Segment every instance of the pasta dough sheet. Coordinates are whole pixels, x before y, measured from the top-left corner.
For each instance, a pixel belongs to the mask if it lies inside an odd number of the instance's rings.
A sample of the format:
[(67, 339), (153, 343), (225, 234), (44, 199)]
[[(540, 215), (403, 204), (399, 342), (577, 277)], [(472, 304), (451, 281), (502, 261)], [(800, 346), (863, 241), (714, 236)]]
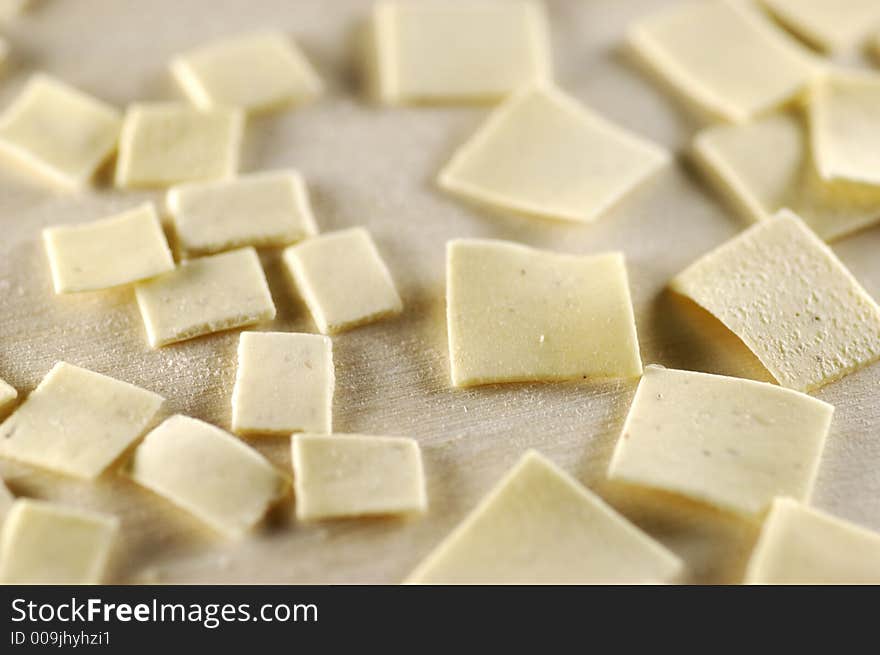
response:
[(871, 531), (796, 502), (788, 498), (780, 498), (775, 501), (765, 522), (749, 563), (745, 582), (753, 584), (880, 584), (880, 534)]
[(123, 188), (160, 187), (179, 183), (229, 178), (236, 174), (243, 133), (244, 117), (241, 110), (228, 108), (198, 110), (181, 103), (144, 103), (131, 105), (127, 111), (121, 133), (116, 171), (116, 186)]
[(553, 253), (503, 241), (459, 239), (447, 244), (447, 321), (451, 378), (454, 386), (536, 380), (560, 380), (591, 377), (639, 377), (642, 367), (624, 259), (620, 253), (581, 256)]
[(812, 88), (809, 104), (812, 146), (818, 169), (822, 177), (829, 180), (842, 180), (880, 186), (880, 75), (854, 72), (831, 74), (816, 82)]
[(333, 334), (402, 312), (403, 304), (390, 273), (369, 233), (364, 228), (351, 228), (309, 239), (284, 251), (284, 261), (318, 328), (323, 334)]
[(174, 268), (174, 261), (153, 203), (146, 203), (110, 217), (89, 223), (70, 226), (57, 226), (44, 230), (43, 237), (50, 263), (55, 291), (61, 293), (98, 290), (131, 283), (167, 272)]
[(210, 424), (180, 415), (169, 418), (147, 435), (128, 463), (127, 473), (135, 481), (165, 498), (228, 537), (240, 537), (255, 526), (270, 506), (288, 492), (289, 481), (260, 454), (237, 438)]
[(77, 188), (87, 185), (98, 168), (115, 151), (121, 128), (121, 116), (115, 108), (45, 74), (35, 74), (28, 82), (24, 89), (0, 117), (0, 148), (27, 167), (33, 169), (59, 185), (70, 188)]
[(502, 208), (554, 219), (589, 222), (595, 219), (668, 162), (669, 156), (663, 149), (624, 130), (592, 112), (561, 92), (552, 88), (536, 87), (518, 92), (497, 108), (470, 139), (458, 149), (439, 175), (438, 182), (441, 188), (469, 199)]
[(332, 406), (335, 378), (332, 354), (332, 341), (327, 337), (309, 334), (266, 332), (243, 332), (240, 337), (238, 352), (238, 366), (232, 401), (232, 429), (239, 434), (289, 434), (295, 432), (330, 432), (332, 427)]
[(538, 453), (529, 450), (519, 462), (488, 494), (473, 511), (412, 573), (406, 582), (418, 584), (622, 584), (672, 582), (683, 573), (683, 564), (679, 559)]
[(150, 345), (155, 348), (213, 332), (251, 325), (275, 318), (275, 307), (259, 259), (252, 247), (184, 262), (174, 271), (139, 284), (135, 288), (137, 300), (145, 325)]
[(59, 585), (97, 584), (101, 583), (106, 563), (118, 531), (118, 518), (37, 500), (19, 499), (11, 506), (0, 532), (0, 584)]
[(276, 246), (287, 245), (314, 235), (318, 232), (302, 176), (294, 170), (282, 170), (245, 175), (232, 180), (180, 185), (169, 190), (166, 203), (173, 220), (179, 247), (185, 256), (206, 255), (244, 246)]
[(714, 126), (699, 132), (693, 143), (693, 150), (697, 163), (720, 190), (731, 198), (747, 217), (754, 221), (765, 220), (784, 208), (791, 209), (824, 240), (831, 241), (876, 223), (880, 218), (880, 187), (822, 179), (817, 172), (811, 155), (808, 131), (800, 112), (780, 112), (743, 124)]
[(611, 479), (677, 493), (734, 512), (753, 517), (765, 512), (776, 495), (784, 494), (806, 501), (811, 494), (834, 409), (831, 405), (803, 394), (770, 384), (736, 378), (648, 366), (639, 385), (608, 470)]
[(322, 435), (316, 434), (295, 434), (292, 439), (292, 451), (297, 517), (301, 520), (314, 520), (364, 516), (384, 516), (421, 513), (427, 510), (427, 496), (420, 448), (417, 442), (409, 438), (368, 436), (347, 434)]
[(382, 102), (390, 104), (497, 100), (524, 85), (551, 78), (551, 64), (545, 16), (539, 3), (516, 0), (504, 2), (480, 0), (459, 5), (435, 1), (416, 4), (401, 2), (380, 2), (375, 5), (371, 25), (374, 92)]
[(0, 427), (0, 456), (85, 479), (94, 479), (100, 474), (145, 432), (163, 404), (163, 399), (160, 395), (132, 385), (61, 361), (54, 366), (39, 385)]
[(807, 42), (824, 51), (831, 52), (852, 49), (862, 44), (880, 24), (880, 4), (875, 0), (761, 0), (779, 20)]
[(203, 109), (222, 107), (241, 107), (250, 112), (264, 111), (294, 102), (304, 102), (312, 99), (322, 92), (323, 84), (308, 60), (290, 39), (278, 32), (259, 32), (219, 40), (177, 57), (171, 62), (171, 71), (193, 103)]
[(649, 69), (698, 108), (714, 117), (734, 122), (743, 122), (793, 100), (817, 72), (818, 64), (797, 43), (751, 7), (738, 0), (691, 0), (667, 9), (640, 22), (630, 29), (627, 39), (634, 52)]
[(772, 219), (760, 222), (701, 258), (672, 280), (671, 289), (689, 297), (716, 317), (743, 341), (781, 385), (802, 391), (815, 389), (846, 375), (880, 358), (880, 308), (828, 247), (791, 212), (783, 211)]

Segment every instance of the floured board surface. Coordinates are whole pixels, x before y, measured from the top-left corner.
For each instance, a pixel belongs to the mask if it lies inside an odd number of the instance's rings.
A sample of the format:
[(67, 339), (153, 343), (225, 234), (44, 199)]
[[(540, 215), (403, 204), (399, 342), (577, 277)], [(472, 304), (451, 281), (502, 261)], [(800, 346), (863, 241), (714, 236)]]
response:
[[(410, 436), (422, 446), (430, 510), (418, 521), (395, 523), (360, 520), (303, 525), (294, 522), (292, 502), (281, 503), (267, 526), (234, 545), (216, 536), (163, 500), (111, 475), (93, 487), (2, 460), (0, 475), (15, 494), (54, 500), (121, 517), (116, 553), (107, 576), (114, 582), (400, 582), (449, 534), (529, 448), (535, 448), (682, 558), (694, 582), (739, 582), (757, 532), (720, 514), (700, 513), (688, 506), (635, 503), (631, 496), (614, 497), (602, 484), (637, 381), (502, 385), (464, 390), (450, 388), (444, 299), (445, 241), (455, 238), (494, 238), (567, 254), (624, 251), (643, 362), (769, 381), (769, 375), (747, 350), (712, 318), (663, 289), (671, 277), (746, 226), (698, 177), (672, 165), (590, 225), (551, 222), (476, 208), (437, 191), (432, 180), (457, 146), (478, 128), (491, 108), (460, 107), (378, 110), (362, 102), (352, 82), (350, 28), (370, 14), (369, 0), (336, 0), (330, 13), (324, 0), (233, 2), (153, 0), (148, 11), (137, 0), (84, 0), (37, 3), (3, 32), (23, 52), (34, 52), (48, 72), (122, 109), (131, 100), (170, 101), (183, 99), (165, 68), (172, 57), (222, 36), (273, 27), (295, 39), (327, 85), (327, 94), (306, 107), (255, 119), (246, 130), (240, 170), (246, 172), (294, 167), (308, 180), (315, 217), (322, 233), (365, 225), (392, 273), (405, 307), (402, 315), (334, 336), (333, 351), (337, 375), (333, 412), (334, 432)], [(153, 350), (148, 346), (131, 289), (56, 298), (39, 235), (44, 226), (83, 223), (147, 200), (162, 203), (162, 190), (123, 194), (103, 184), (95, 194), (58, 194), (15, 164), (0, 160), (0, 373), (25, 398), (58, 359), (150, 389), (165, 397), (167, 413), (182, 412), (229, 430), (239, 334), (234, 330)], [(675, 100), (614, 53), (628, 25), (672, 2), (601, 0), (546, 2), (557, 74), (566, 92), (629, 131), (680, 154), (698, 131)], [(880, 529), (880, 462), (878, 456), (880, 366), (874, 365), (823, 388), (816, 396), (837, 406), (812, 500), (821, 509), (875, 530)], [(279, 314), (260, 330), (314, 332), (314, 323), (287, 279), (278, 250), (264, 250), (261, 257)], [(833, 249), (870, 294), (880, 298), (880, 229), (875, 227), (833, 243)], [(283, 471), (290, 471), (290, 439), (258, 437), (250, 442)], [(0, 108), (14, 98), (31, 72), (26, 66), (10, 71), (0, 87)]]

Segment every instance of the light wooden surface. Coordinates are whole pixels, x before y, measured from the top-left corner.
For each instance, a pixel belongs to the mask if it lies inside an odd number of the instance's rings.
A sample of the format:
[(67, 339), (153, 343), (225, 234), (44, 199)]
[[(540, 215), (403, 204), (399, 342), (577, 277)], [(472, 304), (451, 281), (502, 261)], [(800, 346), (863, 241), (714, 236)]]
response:
[[(0, 29), (11, 44), (15, 60), (0, 81), (0, 106), (12, 99), (32, 71), (45, 70), (121, 107), (132, 101), (179, 98), (165, 66), (172, 55), (217, 36), (270, 26), (293, 34), (325, 79), (330, 92), (313, 106), (253, 119), (247, 129), (242, 171), (294, 166), (305, 174), (322, 231), (365, 224), (372, 232), (397, 281), (406, 306), (403, 316), (334, 337), (337, 377), (334, 423), (336, 431), (412, 436), (424, 446), (431, 510), (421, 521), (361, 520), (303, 526), (292, 519), (292, 501), (280, 506), (256, 535), (238, 545), (223, 542), (167, 503), (110, 472), (91, 485), (0, 460), (0, 473), (16, 494), (55, 499), (119, 515), (124, 531), (113, 561), (110, 581), (311, 583), (398, 582), (449, 532), (527, 448), (536, 448), (604, 496), (686, 559), (692, 582), (737, 582), (755, 535), (754, 526), (676, 499), (608, 487), (603, 475), (635, 386), (632, 382), (505, 385), (462, 391), (449, 388), (444, 311), (444, 243), (454, 237), (496, 237), (576, 254), (621, 249), (627, 257), (644, 362), (767, 380), (768, 374), (735, 337), (699, 309), (663, 291), (668, 279), (699, 255), (741, 230), (745, 225), (683, 160), (682, 151), (699, 125), (682, 106), (631, 66), (617, 49), (626, 24), (664, 3), (645, 0), (548, 1), (557, 77), (561, 87), (620, 124), (677, 152), (676, 163), (592, 225), (563, 224), (479, 209), (439, 193), (431, 181), (439, 167), (484, 118), (488, 108), (375, 109), (363, 103), (357, 84), (356, 27), (370, 9), (368, 0), (36, 0), (32, 12)], [(65, 360), (148, 388), (167, 396), (167, 412), (182, 412), (229, 428), (237, 332), (221, 334), (151, 351), (131, 290), (55, 297), (39, 232), (48, 225), (91, 220), (151, 198), (160, 201), (161, 193), (118, 193), (104, 185), (92, 193), (72, 194), (54, 190), (0, 159), (0, 376), (27, 394), (57, 360)], [(838, 407), (814, 497), (819, 508), (880, 530), (880, 365), (874, 365), (822, 390), (816, 395)], [(835, 250), (873, 296), (880, 296), (880, 227), (833, 244)], [(280, 268), (278, 252), (262, 255), (279, 315), (266, 329), (315, 331), (315, 327)], [(280, 467), (289, 467), (288, 439), (262, 439), (253, 443)]]

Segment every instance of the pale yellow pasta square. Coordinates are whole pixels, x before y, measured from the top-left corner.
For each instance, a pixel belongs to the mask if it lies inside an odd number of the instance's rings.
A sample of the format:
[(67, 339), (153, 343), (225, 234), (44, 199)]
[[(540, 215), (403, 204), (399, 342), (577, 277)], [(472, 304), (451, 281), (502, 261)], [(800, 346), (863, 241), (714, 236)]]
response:
[(624, 259), (620, 253), (581, 256), (553, 253), (503, 241), (462, 239), (449, 242), (447, 249), (447, 321), (452, 385), (463, 386), (500, 382), (556, 380), (593, 377), (639, 377), (642, 367)]
[(155, 276), (174, 269), (174, 262), (153, 203), (146, 203), (110, 217), (84, 224), (51, 227), (43, 230), (43, 239), (48, 254), (55, 292), (66, 293), (103, 289), (126, 284)]
[(756, 516), (767, 510), (776, 495), (786, 495), (806, 501), (810, 496), (834, 410), (831, 405), (801, 393), (770, 384), (737, 378), (648, 366), (637, 390), (608, 470), (610, 479), (675, 493), (743, 515)]
[(275, 308), (259, 258), (253, 248), (247, 248), (182, 262), (175, 270), (137, 285), (135, 289), (137, 300), (146, 329), (149, 342), (153, 348), (215, 332), (249, 325), (273, 319), (275, 315)]
[(61, 361), (49, 372), (38, 386), (0, 426), (0, 456), (76, 477), (92, 479), (100, 474), (144, 433), (162, 405), (163, 399), (160, 395), (132, 385)]
[(841, 180), (880, 186), (880, 74), (854, 72), (831, 74), (816, 82), (812, 87), (809, 104), (812, 147), (818, 170), (823, 178), (830, 180)]
[(9, 409), (18, 397), (18, 393), (16, 389), (1, 379), (0, 380), (0, 419), (7, 413)]
[(283, 257), (287, 267), (309, 309), (321, 333), (333, 334), (401, 312), (403, 305), (390, 273), (368, 231), (363, 228), (351, 228), (308, 239), (285, 250)]
[(670, 86), (704, 112), (729, 121), (742, 122), (794, 99), (817, 72), (817, 66), (808, 53), (754, 8), (739, 0), (690, 0), (662, 10), (636, 24), (628, 31), (627, 42), (643, 63)]
[(421, 453), (417, 442), (409, 438), (384, 437), (344, 434), (325, 435), (317, 434), (295, 434), (292, 439), (292, 456), (297, 517), (301, 520), (314, 520), (350, 517), (422, 513), (428, 508)]
[(880, 26), (880, 4), (875, 0), (762, 0), (763, 4), (785, 25), (808, 43), (824, 51), (832, 52), (852, 49), (864, 42), (874, 29)]
[(228, 537), (239, 537), (254, 527), (271, 505), (288, 491), (289, 481), (261, 455), (239, 439), (210, 424), (186, 416), (176, 415), (169, 418), (148, 434), (135, 451), (126, 472), (138, 483), (160, 495)]
[(674, 581), (684, 572), (681, 560), (632, 524), (595, 495), (536, 452), (530, 450), (464, 520), (411, 574), (407, 582), (415, 584), (619, 584), (662, 583)]
[(192, 101), (201, 108), (230, 107), (241, 107), (249, 112), (265, 110), (292, 102), (308, 101), (321, 93), (322, 83), (316, 72), (291, 39), (278, 32), (260, 32), (221, 39), (176, 57), (171, 64), (172, 73)]
[(758, 223), (701, 258), (672, 280), (671, 289), (688, 297), (711, 313), (743, 341), (782, 386), (802, 391), (812, 390), (850, 373), (880, 358), (880, 308), (829, 248), (794, 214), (784, 210), (774, 218)]
[(739, 206), (748, 218), (755, 221), (771, 218), (779, 209), (788, 208), (796, 213), (824, 240), (831, 241), (880, 221), (880, 188), (841, 181), (832, 182), (821, 178), (816, 171), (811, 155), (808, 131), (800, 114), (793, 112), (779, 112), (744, 124), (714, 126), (701, 131), (694, 141), (693, 150), (697, 163), (717, 186)]
[(525, 90), (512, 96), (496, 109), (471, 138), (458, 149), (439, 175), (438, 182), (442, 188), (470, 199), (507, 209), (550, 218), (575, 221), (592, 221), (668, 161), (668, 154), (660, 148), (629, 133), (592, 112), (558, 90), (538, 87)]
[(173, 219), (179, 246), (186, 255), (204, 255), (244, 246), (277, 246), (290, 244), (316, 234), (318, 230), (311, 210), (306, 187), (301, 175), (295, 171), (289, 170), (246, 175), (229, 180), (186, 184), (174, 187), (167, 193), (167, 207)]
[(835, 517), (787, 498), (777, 498), (766, 518), (748, 565), (745, 580), (748, 584), (880, 584), (880, 534)]
[(541, 5), (535, 2), (484, 0), (459, 4), (435, 1), (422, 3), (382, 2), (374, 6), (371, 29), (375, 70), (375, 92), (379, 100), (391, 104), (497, 100), (525, 85), (551, 78), (551, 62), (545, 17)]
[(241, 110), (228, 108), (201, 110), (177, 103), (134, 104), (127, 110), (121, 133), (116, 171), (116, 185), (123, 188), (158, 187), (186, 182), (210, 180), (233, 177), (237, 169), (245, 119)]
[(331, 340), (325, 336), (309, 334), (269, 332), (243, 332), (240, 337), (238, 352), (238, 366), (232, 401), (232, 430), (241, 434), (290, 434), (294, 432), (331, 432), (332, 406), (335, 378)]
[(121, 127), (121, 117), (116, 109), (53, 78), (43, 74), (37, 74), (30, 79), (23, 90), (0, 117), (0, 148), (18, 161), (66, 187), (77, 188), (87, 185), (98, 168), (115, 150)]
[(118, 531), (119, 521), (115, 517), (47, 502), (20, 498), (12, 505), (0, 532), (0, 584), (62, 585), (99, 584), (102, 580), (108, 558)]

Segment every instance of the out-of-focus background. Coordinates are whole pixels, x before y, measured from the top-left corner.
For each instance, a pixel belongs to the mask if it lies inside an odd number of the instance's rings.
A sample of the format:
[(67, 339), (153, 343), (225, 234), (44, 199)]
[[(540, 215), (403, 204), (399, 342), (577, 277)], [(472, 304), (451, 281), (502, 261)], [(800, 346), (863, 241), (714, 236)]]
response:
[[(304, 174), (321, 231), (364, 224), (371, 230), (407, 305), (403, 315), (334, 337), (337, 380), (333, 430), (416, 437), (424, 449), (430, 512), (418, 520), (352, 520), (304, 526), (293, 519), (291, 500), (280, 506), (256, 534), (239, 544), (226, 543), (165, 502), (110, 471), (92, 485), (0, 460), (0, 474), (16, 494), (59, 500), (119, 515), (124, 529), (111, 565), (110, 582), (398, 583), (470, 510), (527, 448), (535, 448), (606, 498), (687, 560), (691, 582), (738, 582), (757, 527), (662, 494), (626, 494), (603, 483), (604, 473), (636, 382), (501, 385), (465, 390), (450, 389), (444, 311), (444, 243), (453, 237), (493, 237), (576, 254), (620, 250), (626, 253), (644, 362), (765, 380), (771, 377), (736, 338), (700, 309), (663, 291), (667, 280), (699, 256), (746, 226), (681, 156), (700, 123), (685, 107), (638, 71), (619, 50), (628, 23), (669, 3), (656, 0), (547, 0), (556, 78), (563, 89), (617, 123), (676, 152), (676, 164), (641, 187), (592, 225), (567, 224), (479, 209), (437, 191), (432, 179), (451, 153), (482, 122), (490, 107), (380, 108), (368, 105), (360, 88), (356, 32), (373, 4), (364, 0), (35, 0), (29, 10), (0, 29), (12, 47), (12, 61), (0, 80), (0, 106), (5, 106), (33, 71), (45, 71), (121, 108), (132, 101), (184, 99), (167, 72), (170, 57), (215, 38), (267, 27), (283, 30), (295, 39), (327, 84), (328, 93), (309, 106), (250, 119), (247, 127), (241, 171), (294, 167)], [(57, 360), (65, 360), (164, 394), (168, 412), (182, 412), (229, 428), (237, 331), (209, 336), (158, 350), (149, 349), (132, 290), (54, 296), (39, 231), (48, 225), (92, 220), (150, 199), (162, 203), (162, 192), (118, 192), (102, 182), (94, 192), (58, 192), (10, 162), (0, 158), (0, 376), (27, 394)], [(813, 499), (818, 507), (877, 530), (880, 524), (880, 365), (875, 364), (815, 394), (838, 407)], [(874, 298), (880, 297), (880, 226), (833, 243), (834, 250)], [(278, 250), (261, 253), (278, 311), (278, 320), (259, 329), (317, 331), (281, 268)], [(280, 467), (289, 467), (288, 439), (263, 438), (250, 441)]]

